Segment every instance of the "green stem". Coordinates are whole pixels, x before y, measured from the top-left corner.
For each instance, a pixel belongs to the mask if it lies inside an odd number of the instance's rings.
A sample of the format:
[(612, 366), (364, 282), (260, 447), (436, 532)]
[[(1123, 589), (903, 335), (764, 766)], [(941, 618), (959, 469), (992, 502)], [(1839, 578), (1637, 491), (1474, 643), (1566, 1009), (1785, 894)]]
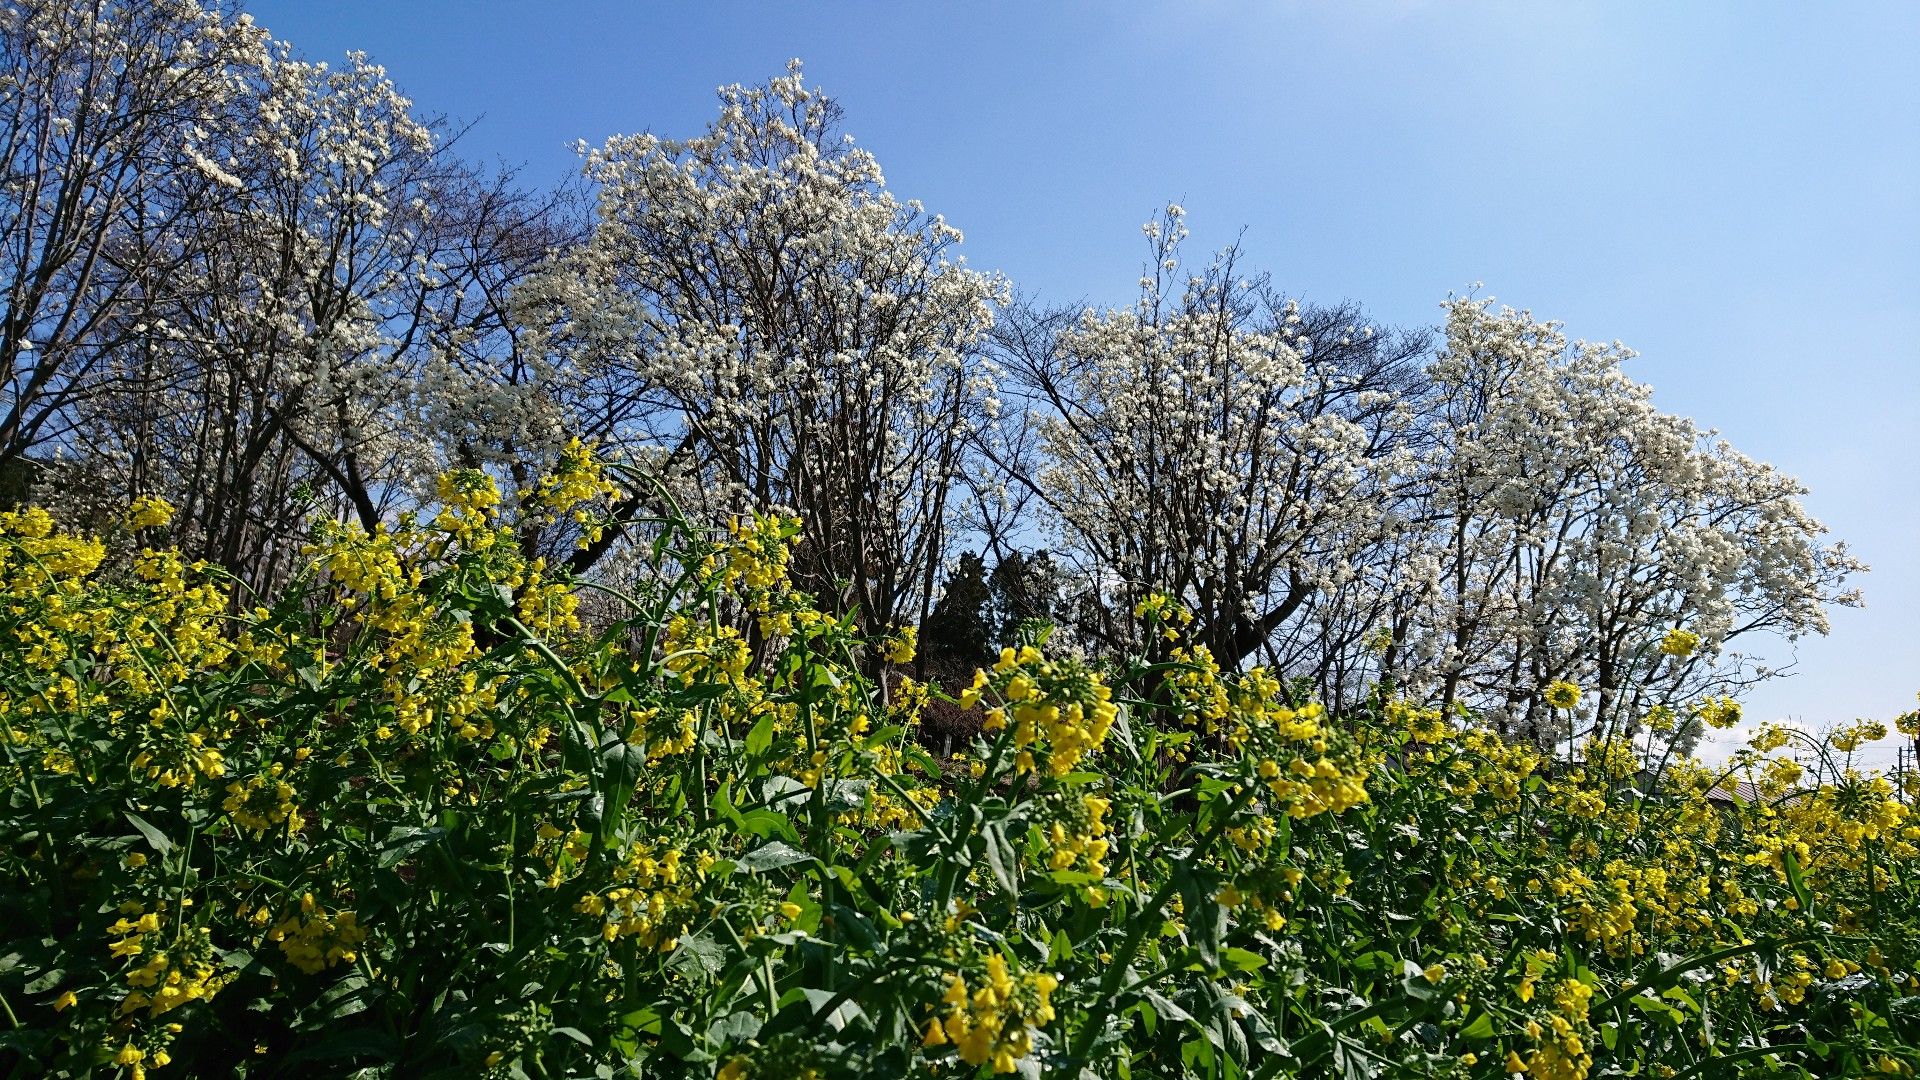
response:
[(1794, 1051), (1812, 1050), (1811, 1044), (1803, 1042), (1756, 1047), (1720, 1057), (1703, 1058), (1692, 1066), (1676, 1075), (1672, 1080), (1686, 1080), (1690, 1077), (1698, 1075), (1710, 1065), (1723, 1066), (1734, 1062)]
[[(1114, 953), (1097, 995), (1098, 1005), (1085, 1021), (1073, 1046), (1072, 1058), (1083, 1062), (1090, 1052), (1094, 1040), (1112, 1014), (1119, 997), (1120, 984), (1144, 938), (1151, 920), (1147, 913), (1161, 911), (1178, 888), (1179, 877), (1170, 875), (1146, 904), (1134, 913), (1133, 923), (1119, 950)], [(1232, 820), (1234, 815), (1253, 795), (1256, 786), (1247, 783), (1232, 799), (1227, 808), (1195, 842), (1194, 852), (1206, 852)]]

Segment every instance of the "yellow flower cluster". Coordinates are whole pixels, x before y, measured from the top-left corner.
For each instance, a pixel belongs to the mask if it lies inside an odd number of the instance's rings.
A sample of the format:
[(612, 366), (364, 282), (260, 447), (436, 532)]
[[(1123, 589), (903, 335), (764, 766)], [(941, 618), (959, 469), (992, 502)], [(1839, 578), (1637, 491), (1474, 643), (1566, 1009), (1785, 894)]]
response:
[(1869, 720), (1859, 720), (1834, 732), (1829, 741), (1833, 748), (1844, 753), (1852, 753), (1865, 743), (1875, 742), (1885, 738), (1888, 732), (1887, 726), (1881, 722)]
[(1894, 724), (1897, 731), (1908, 738), (1920, 739), (1920, 710), (1912, 710), (1895, 717)]
[[(1249, 866), (1244, 869), (1239, 880), (1227, 882), (1215, 895), (1215, 900), (1224, 907), (1236, 908), (1246, 904), (1258, 918), (1257, 922), (1270, 932), (1279, 933), (1288, 923), (1282, 909), (1295, 898), (1295, 891), (1307, 875), (1295, 866), (1271, 866), (1263, 868)], [(1270, 835), (1259, 836), (1256, 842), (1249, 842), (1244, 836), (1232, 835), (1236, 830), (1229, 830), (1231, 839), (1244, 851), (1251, 853), (1266, 845), (1271, 839)], [(1270, 827), (1270, 822), (1263, 818), (1261, 824)]]
[(499, 498), (490, 476), (471, 470), (443, 480), (441, 494), (447, 502), (433, 532), (418, 529), (404, 516), (398, 531), (379, 527), (370, 534), (352, 526), (326, 525), (314, 554), (339, 591), (339, 603), (368, 635), (361, 658), (378, 675), (388, 712), (374, 737), (416, 736), (437, 722), (465, 741), (491, 740), (503, 678), (484, 676), (468, 667), (482, 655), (469, 614), (450, 611), (423, 590), (432, 564), (453, 554), (484, 557), (493, 586), (515, 597), (515, 614), (537, 633), (556, 635), (578, 630), (577, 597), (564, 585), (543, 580), (544, 563), (521, 561), (513, 544), (494, 546), (491, 513)]
[(497, 485), (491, 476), (482, 470), (469, 468), (450, 470), (441, 474), (437, 481), (437, 495), (448, 510), (484, 517), (495, 507), (500, 504), (501, 498)]
[(1072, 772), (1085, 754), (1101, 747), (1118, 714), (1109, 686), (1096, 674), (1077, 662), (1048, 660), (1034, 645), (1003, 649), (991, 672), (980, 670), (959, 701), (963, 708), (975, 708), (990, 691), (1003, 703), (985, 710), (982, 726), (989, 733), (1007, 729), (1011, 720), (1017, 771), (1024, 773), (1041, 767), (1056, 780)]
[(1742, 708), (1739, 702), (1728, 696), (1719, 696), (1706, 699), (1695, 704), (1692, 711), (1693, 715), (1708, 727), (1722, 729), (1734, 727), (1742, 720)]
[(130, 989), (122, 998), (118, 1012), (123, 1016), (145, 1009), (148, 1017), (157, 1017), (193, 1001), (209, 1000), (234, 977), (231, 973), (221, 973), (214, 959), (208, 928), (183, 928), (169, 939), (162, 933), (170, 921), (168, 904), (161, 903), (151, 912), (138, 902), (128, 902), (120, 906), (120, 916), (107, 930), (118, 939), (110, 943), (109, 954), (130, 961), (124, 977)]
[(779, 592), (786, 586), (793, 541), (802, 526), (799, 518), (769, 514), (756, 514), (734, 518), (727, 523), (728, 536), (706, 560), (702, 568), (704, 577), (717, 581), (724, 587), (739, 587), (751, 593)]
[[(1158, 1012), (1169, 1037), (1110, 1044), (1140, 986), (1187, 1005), (1219, 986), (1227, 1015), (1311, 1030), (1323, 1002), (1354, 988), (1422, 1023), (1416, 1049), (1399, 1022), (1342, 1029), (1392, 1052), (1452, 1055), (1433, 1074), (1576, 1079), (1708, 1062), (1787, 1032), (1816, 1034), (1855, 1070), (1911, 1053), (1888, 1028), (1830, 1023), (1820, 1009), (1867, 1008), (1920, 990), (1910, 939), (1920, 825), (1898, 780), (1856, 772), (1840, 756), (1890, 731), (1861, 720), (1818, 742), (1766, 726), (1723, 769), (1641, 755), (1642, 729), (1543, 748), (1504, 739), (1462, 711), (1395, 699), (1332, 716), (1270, 670), (1228, 671), (1191, 642), (1106, 671), (1026, 645), (1008, 649), (959, 696), (991, 736), (972, 785), (916, 748), (911, 730), (939, 695), (894, 671), (878, 686), (856, 658), (910, 659), (911, 631), (867, 641), (787, 588), (788, 522), (743, 518), (716, 547), (690, 529), (648, 595), (668, 598), (606, 634), (580, 635), (571, 584), (500, 538), (498, 489), (478, 472), (448, 479), (437, 525), (324, 531), (310, 592), (234, 615), (212, 573), (169, 552), (142, 552), (101, 581), (93, 548), (30, 512), (0, 513), (0, 781), (34, 831), (4, 852), (6, 874), (95, 912), (134, 896), (116, 918), (33, 929), (63, 951), (9, 1007), (48, 1046), (138, 1076), (221, 1037), (207, 999), (254, 985), (224, 947), (278, 945), (274, 967), (320, 976), (288, 991), (309, 1000), (360, 968), (399, 1009), (411, 953), (360, 924), (397, 873), (471, 919), (513, 911), (515, 933), (433, 929), (466, 945), (510, 939), (515, 986), (567, 984), (571, 996), (483, 1006), (510, 1021), (448, 1070), (506, 1075), (563, 1009), (595, 1048), (551, 1050), (571, 1070), (611, 1043), (653, 1050), (652, 1030), (723, 1002), (732, 1013), (815, 1008), (795, 995), (821, 942), (879, 986), (847, 981), (850, 1023), (917, 1027), (922, 1047), (889, 1047), (903, 1070), (1030, 1072), (1069, 1054), (1083, 1068), (1177, 1075), (1175, 1015)], [(849, 1068), (840, 1046), (784, 1021), (701, 1037), (728, 1079), (833, 1075)], [(611, 493), (584, 451), (533, 498), (565, 512)], [(1672, 996), (1609, 1000), (1662, 965), (1726, 952)], [(800, 860), (714, 874), (717, 862), (778, 839)], [(463, 898), (441, 857), (485, 851)], [(1714, 698), (1690, 709), (1705, 725), (1738, 722), (1738, 705)], [(443, 826), (447, 842), (409, 848), (404, 824)], [(1138, 610), (1156, 626), (1186, 625), (1164, 597)], [(1300, 1035), (1302, 1073), (1330, 1064), (1310, 1033)], [(1100, 752), (1118, 738), (1123, 677), (1132, 754)], [(714, 978), (712, 947), (755, 957)], [(1557, 709), (1578, 705), (1578, 686), (1540, 687)], [(1080, 985), (1070, 1013), (1043, 965)], [(1699, 646), (1674, 630), (1659, 640), (1665, 657)], [(76, 815), (110, 786), (114, 813)], [(553, 640), (521, 643), (509, 615)], [(267, 993), (231, 1006), (286, 1011)], [(84, 843), (61, 836), (60, 821), (81, 821)], [(1771, 938), (1798, 951), (1739, 952)], [(1380, 978), (1405, 956), (1409, 979)], [(1889, 726), (1920, 733), (1914, 713)]]
[(886, 638), (882, 643), (881, 652), (882, 659), (891, 664), (908, 664), (915, 658), (917, 647), (917, 628), (909, 626), (900, 628)]
[[(1307, 741), (1304, 754), (1293, 757), (1283, 766), (1274, 758), (1257, 750), (1256, 774), (1265, 786), (1274, 804), (1295, 819), (1309, 818), (1322, 813), (1338, 813), (1371, 801), (1365, 786), (1365, 770), (1352, 767), (1328, 755), (1325, 741), (1317, 737)], [(1316, 710), (1318, 705), (1308, 705), (1302, 712)]]
[(607, 477), (605, 465), (594, 452), (594, 447), (575, 437), (563, 448), (553, 472), (541, 479), (531, 497), (532, 510), (540, 520), (553, 521), (567, 516), (583, 528), (576, 544), (583, 549), (600, 540), (606, 527), (595, 520), (587, 504), (616, 495), (620, 488)]
[(1055, 1019), (1051, 998), (1059, 983), (1050, 973), (1029, 974), (1014, 980), (1004, 957), (996, 952), (987, 957), (985, 977), (971, 991), (962, 973), (951, 973), (939, 1013), (927, 1021), (922, 1038), (922, 1047), (935, 1048), (952, 1045), (962, 1061), (972, 1066), (990, 1065), (994, 1073), (1013, 1073), (1032, 1050), (1032, 1031)]
[[(1314, 702), (1295, 707), (1286, 702), (1286, 690), (1280, 679), (1261, 666), (1233, 676), (1223, 675), (1207, 648), (1174, 649), (1176, 664), (1162, 679), (1168, 696), (1189, 722), (1204, 723), (1203, 731), (1241, 759), (1267, 792), (1275, 812), (1299, 819), (1330, 812), (1337, 813), (1369, 801), (1363, 766), (1335, 755), (1326, 727), (1324, 707)], [(1258, 822), (1235, 833), (1241, 846), (1272, 829)]]
[(1110, 849), (1105, 818), (1111, 805), (1109, 800), (1093, 795), (1068, 796), (1064, 801), (1065, 812), (1046, 827), (1049, 852), (1047, 866), (1052, 871), (1081, 870), (1097, 880), (1107, 875), (1105, 859)]
[(676, 615), (671, 619), (661, 640), (664, 667), (679, 677), (684, 687), (709, 679), (740, 689), (747, 688), (751, 680), (748, 672), (752, 659), (752, 651), (744, 636), (736, 627), (697, 621), (685, 615)]
[(1558, 680), (1548, 684), (1543, 691), (1543, 698), (1550, 707), (1561, 710), (1570, 710), (1576, 707), (1582, 695), (1582, 690), (1578, 685), (1562, 680)]
[(1056, 882), (1078, 887), (1083, 898), (1094, 907), (1105, 905), (1109, 895), (1104, 882), (1109, 873), (1107, 858), (1112, 848), (1108, 818), (1111, 807), (1110, 799), (1074, 789), (1060, 789), (1047, 794), (1040, 828), (1042, 839), (1040, 863)]
[(176, 513), (176, 509), (168, 502), (157, 497), (144, 495), (134, 498), (129, 506), (124, 523), (130, 531), (162, 526), (168, 523)]
[(1183, 628), (1191, 625), (1195, 619), (1194, 615), (1173, 597), (1163, 592), (1152, 592), (1135, 606), (1133, 612), (1135, 617), (1146, 621), (1150, 627), (1158, 627), (1161, 638), (1169, 642), (1179, 641)]
[(1670, 657), (1681, 658), (1690, 657), (1698, 648), (1701, 641), (1697, 633), (1681, 628), (1672, 628), (1663, 635), (1658, 647), (1661, 653)]
[[(1884, 777), (1841, 777), (1840, 782), (1808, 787), (1797, 761), (1759, 756), (1788, 742), (1783, 730), (1763, 728), (1734, 762), (1757, 781), (1761, 797), (1734, 798), (1725, 777), (1684, 760), (1671, 762), (1650, 798), (1621, 741), (1588, 744), (1584, 763), (1534, 785), (1540, 804), (1573, 831), (1558, 838), (1564, 859), (1543, 840), (1527, 854), (1543, 866), (1517, 883), (1482, 867), (1456, 867), (1452, 875), (1469, 910), (1484, 917), (1550, 905), (1570, 932), (1601, 955), (1630, 958), (1658, 951), (1703, 953), (1727, 946), (1727, 927), (1755, 927), (1773, 911), (1794, 912), (1803, 906), (1788, 884), (1799, 880), (1840, 932), (1863, 933), (1878, 924), (1874, 895), (1891, 888), (1896, 870), (1920, 855), (1920, 831), (1894, 785)], [(1446, 791), (1463, 802), (1458, 814), (1480, 814), (1488, 827), (1499, 828), (1517, 808), (1515, 798), (1538, 768), (1538, 754), (1476, 729), (1465, 729), (1430, 746), (1407, 745), (1401, 768), (1447, 777)], [(1529, 1075), (1578, 1076), (1592, 1054), (1591, 1036), (1569, 1015), (1570, 1030), (1543, 1016), (1536, 1021), (1535, 1046), (1512, 1059)], [(1736, 964), (1724, 968), (1731, 980), (1751, 986), (1753, 1007), (1766, 1010), (1795, 1005), (1807, 994), (1817, 968), (1796, 961), (1768, 970)], [(1424, 725), (1416, 710), (1388, 710), (1400, 730)], [(1878, 733), (1875, 724), (1854, 725), (1862, 739)], [(1523, 1000), (1532, 996), (1531, 977), (1520, 986)]]
[(695, 889), (714, 859), (703, 853), (690, 868), (681, 849), (642, 843), (632, 847), (611, 873), (612, 887), (602, 892), (590, 892), (578, 900), (576, 910), (601, 921), (600, 934), (609, 941), (632, 936), (642, 947), (671, 951), (691, 919)]
[(1386, 703), (1383, 709), (1384, 717), (1391, 726), (1405, 731), (1409, 738), (1418, 743), (1435, 744), (1443, 742), (1453, 734), (1453, 729), (1439, 708), (1421, 708), (1404, 700), (1396, 699)]
[(582, 627), (578, 614), (578, 596), (568, 582), (547, 579), (547, 566), (544, 558), (536, 558), (527, 565), (523, 578), (517, 582), (519, 597), (517, 612), (521, 620), (538, 633), (548, 637), (579, 631)]
[(1553, 1007), (1545, 1013), (1544, 1024), (1538, 1019), (1529, 1020), (1526, 1026), (1527, 1035), (1537, 1044), (1524, 1058), (1526, 1074), (1536, 1080), (1586, 1080), (1592, 1061), (1586, 1042), (1588, 1007), (1593, 994), (1592, 986), (1574, 979), (1565, 979), (1558, 982), (1553, 993)]
[(1176, 648), (1171, 651), (1172, 666), (1163, 678), (1163, 684), (1169, 696), (1169, 704), (1182, 723), (1197, 727), (1207, 734), (1215, 734), (1231, 709), (1230, 693), (1219, 666), (1209, 649), (1203, 645)]
[(106, 558), (106, 545), (94, 538), (56, 532), (52, 516), (42, 508), (30, 507), (20, 510), (0, 511), (0, 537), (11, 542), (0, 544), (0, 582), (5, 582), (7, 594), (17, 597), (32, 596), (56, 581), (84, 578), (95, 571)]
[(172, 716), (171, 706), (164, 700), (149, 713), (153, 720), (143, 737), (146, 746), (129, 763), (131, 770), (163, 788), (192, 787), (201, 779), (214, 780), (224, 776), (227, 770), (223, 753), (208, 743), (215, 737), (209, 729), (182, 732), (167, 720)]
[(423, 575), (418, 568), (404, 565), (400, 548), (393, 534), (383, 526), (377, 526), (371, 534), (351, 525), (327, 525), (322, 527), (322, 544), (319, 551), (321, 565), (348, 593), (342, 602), (353, 607), (361, 596), (388, 604), (420, 587)]
[(191, 1002), (209, 1000), (234, 979), (234, 973), (220, 973), (212, 955), (211, 930), (201, 928), (186, 935), (170, 949), (153, 951), (141, 966), (128, 972), (125, 979), (133, 989), (122, 1000), (120, 1011), (125, 1014), (145, 1008), (149, 1017), (157, 1017)]
[[(0, 512), (0, 640), (22, 677), (0, 686), (0, 744), (22, 750), (0, 767), (0, 783), (28, 782), (20, 765), (31, 757), (46, 774), (100, 782), (97, 736), (131, 739), (137, 749), (110, 764), (117, 776), (138, 778), (161, 788), (188, 788), (226, 772), (220, 744), (227, 734), (195, 713), (180, 714), (192, 695), (177, 698), (170, 691), (191, 679), (223, 669), (236, 650), (223, 632), (227, 600), (202, 563), (188, 564), (175, 553), (143, 551), (134, 559), (132, 579), (109, 582), (94, 580), (107, 551), (98, 539), (59, 532), (44, 509)], [(54, 733), (74, 731), (77, 716), (94, 725), (88, 738), (69, 739)]]
[(311, 893), (303, 894), (297, 909), (276, 923), (266, 935), (267, 940), (276, 943), (289, 962), (306, 974), (317, 974), (338, 963), (351, 963), (358, 959), (358, 948), (366, 939), (366, 931), (359, 923), (357, 913), (351, 910), (328, 913), (317, 904)]
[(227, 785), (227, 797), (221, 806), (241, 827), (258, 836), (271, 832), (283, 832), (289, 836), (299, 833), (305, 823), (295, 799), (295, 789), (282, 778), (284, 765), (275, 762), (265, 774), (258, 774)]

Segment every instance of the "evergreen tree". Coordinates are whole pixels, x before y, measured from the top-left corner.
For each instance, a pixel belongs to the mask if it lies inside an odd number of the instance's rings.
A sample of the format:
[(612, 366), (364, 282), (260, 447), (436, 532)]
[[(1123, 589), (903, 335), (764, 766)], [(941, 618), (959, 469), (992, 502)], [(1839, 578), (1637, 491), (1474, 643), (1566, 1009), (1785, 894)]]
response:
[(925, 671), (937, 677), (966, 669), (962, 674), (970, 676), (972, 667), (990, 660), (998, 639), (988, 610), (993, 598), (983, 558), (979, 554), (968, 552), (961, 555), (958, 564), (945, 583), (945, 591), (920, 630), (919, 649)]

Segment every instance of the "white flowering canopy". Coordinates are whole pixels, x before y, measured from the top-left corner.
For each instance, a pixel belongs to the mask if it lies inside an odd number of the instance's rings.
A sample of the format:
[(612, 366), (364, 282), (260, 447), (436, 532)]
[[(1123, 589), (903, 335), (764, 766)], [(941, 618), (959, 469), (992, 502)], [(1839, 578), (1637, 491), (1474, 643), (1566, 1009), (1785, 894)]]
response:
[[(1844, 579), (1865, 569), (1803, 509), (1799, 482), (1740, 453), (1690, 420), (1658, 411), (1647, 388), (1620, 370), (1634, 354), (1618, 344), (1569, 343), (1558, 325), (1480, 299), (1460, 298), (1448, 302), (1445, 347), (1432, 365), (1431, 447), (1420, 486), (1428, 555), (1424, 582), (1414, 583), (1411, 626), (1402, 638), (1404, 667), (1438, 681), (1438, 695), (1502, 715), (1539, 736), (1553, 735), (1538, 691), (1554, 679), (1592, 688), (1590, 719), (1634, 721), (1650, 707), (1725, 689), (1757, 674), (1728, 644), (1762, 629), (1790, 637), (1827, 631), (1826, 605), (1859, 603)], [(1664, 656), (1654, 647), (1664, 631), (1679, 626), (1700, 635), (1703, 648), (1693, 657)]]
[(977, 352), (1004, 287), (952, 255), (962, 235), (939, 217), (890, 195), (874, 157), (839, 133), (839, 106), (804, 83), (798, 64), (763, 86), (721, 88), (719, 116), (705, 134), (683, 141), (646, 134), (616, 137), (586, 155), (585, 172), (597, 191), (597, 223), (590, 239), (521, 291), (521, 311), (545, 336), (522, 414), (543, 419), (550, 437), (580, 432), (621, 447), (651, 450), (697, 505), (715, 516), (752, 510), (798, 513), (807, 523), (795, 570), (828, 603), (879, 624), (924, 616), (948, 528), (947, 500), (966, 459), (966, 441), (993, 409), (993, 381)]
[[(1547, 742), (1582, 724), (1621, 725), (1769, 674), (1735, 649), (1747, 635), (1822, 633), (1860, 565), (1804, 511), (1800, 484), (1653, 404), (1622, 346), (1569, 342), (1558, 325), (1472, 297), (1447, 302), (1443, 347), (1373, 327), (1354, 306), (1302, 306), (1241, 269), (1235, 247), (1194, 271), (1181, 260), (1185, 213), (1174, 205), (1145, 227), (1151, 255), (1135, 304), (1114, 310), (1040, 313), (1009, 303), (1004, 281), (965, 266), (953, 226), (889, 192), (875, 158), (840, 132), (841, 108), (791, 68), (763, 85), (722, 87), (715, 121), (693, 139), (624, 134), (582, 154), (591, 221), (469, 165), (364, 54), (336, 66), (302, 59), (242, 16), (187, 0), (99, 0), (0, 7), (0, 496), (29, 455), (63, 455), (79, 481), (54, 487), (74, 517), (147, 493), (179, 504), (173, 539), (263, 589), (286, 576), (314, 509), (375, 525), (447, 466), (479, 466), (524, 492), (575, 436), (655, 470), (685, 507), (712, 521), (751, 511), (799, 514), (806, 530), (792, 568), (801, 585), (873, 629), (926, 620), (949, 549), (969, 512), (997, 546), (1043, 531), (1080, 577), (1078, 629), (1105, 651), (1151, 646), (1132, 610), (1151, 591), (1168, 591), (1196, 616), (1188, 637), (1226, 665), (1265, 663), (1344, 703), (1378, 685), (1476, 709)], [(523, 548), (571, 553), (574, 538), (523, 520)], [(1541, 690), (1557, 680), (1588, 688), (1577, 714), (1546, 707)], [(618, 544), (619, 529), (568, 557), (582, 571)], [(1687, 656), (1654, 647), (1673, 628), (1699, 637)]]
[(501, 280), (539, 260), (514, 247), (538, 232), (538, 205), (454, 158), (379, 67), (357, 52), (336, 65), (303, 60), (241, 15), (186, 1), (26, 4), (0, 11), (0, 45), (9, 61), (0, 91), (0, 145), (10, 149), (0, 222), (10, 253), (41, 252), (41, 263), (8, 266), (7, 319), (17, 327), (12, 379), (0, 407), (0, 464), (11, 454), (57, 455), (85, 481), (46, 486), (82, 518), (137, 494), (163, 495), (179, 507), (172, 539), (261, 587), (289, 572), (312, 511), (351, 514), (369, 528), (460, 450), (429, 437), (419, 418), (443, 413), (422, 373), (430, 359), (471, 353), (473, 341), (500, 336)]
[[(1443, 347), (1429, 357), (1413, 337), (1380, 334), (1350, 309), (1306, 309), (1242, 274), (1233, 248), (1196, 274), (1182, 270), (1183, 214), (1176, 205), (1145, 228), (1153, 254), (1137, 304), (1122, 310), (1026, 318), (1009, 362), (1027, 402), (1038, 453), (1001, 457), (1020, 466), (1057, 544), (1077, 561), (1092, 602), (1079, 630), (1123, 647), (1149, 645), (1131, 611), (1148, 592), (1167, 591), (1197, 617), (1188, 634), (1224, 665), (1260, 662), (1309, 681), (1325, 700), (1349, 701), (1384, 682), (1403, 693), (1473, 707), (1547, 743), (1566, 737), (1568, 720), (1634, 727), (1655, 707), (1685, 704), (1769, 674), (1728, 645), (1753, 632), (1826, 632), (1826, 606), (1859, 602), (1844, 580), (1864, 568), (1802, 508), (1800, 484), (1653, 404), (1650, 390), (1621, 371), (1632, 354), (1621, 346), (1568, 342), (1558, 326), (1475, 298), (1449, 300)], [(1558, 679), (1591, 688), (1578, 719), (1545, 707), (1541, 690)], [(1655, 647), (1673, 627), (1699, 635), (1699, 651), (1680, 657)]]
[(1034, 479), (1057, 543), (1087, 569), (1119, 618), (1108, 632), (1129, 640), (1126, 614), (1149, 591), (1169, 591), (1198, 616), (1195, 635), (1222, 663), (1235, 664), (1255, 654), (1318, 593), (1351, 581), (1356, 560), (1394, 534), (1399, 524), (1383, 510), (1388, 483), (1410, 466), (1402, 437), (1410, 416), (1397, 405), (1408, 356), (1346, 311), (1342, 320), (1310, 319), (1323, 338), (1316, 342), (1300, 306), (1241, 276), (1234, 249), (1184, 279), (1178, 247), (1186, 235), (1183, 211), (1174, 205), (1145, 228), (1153, 255), (1137, 304), (1125, 309), (1086, 313), (1037, 348), (1026, 350), (1015, 370), (1039, 414), (1041, 461)]
[(243, 17), (230, 21), (190, 0), (104, 0), (96, 3), (22, 3), (0, 7), (0, 304), (0, 466), (78, 433), (74, 407), (114, 382), (107, 359), (147, 332), (139, 311), (157, 285), (146, 273), (154, 262), (176, 256), (190, 200), (210, 197), (193, 179), (219, 173), (204, 147), (232, 137), (236, 113), (266, 57), (265, 36)]

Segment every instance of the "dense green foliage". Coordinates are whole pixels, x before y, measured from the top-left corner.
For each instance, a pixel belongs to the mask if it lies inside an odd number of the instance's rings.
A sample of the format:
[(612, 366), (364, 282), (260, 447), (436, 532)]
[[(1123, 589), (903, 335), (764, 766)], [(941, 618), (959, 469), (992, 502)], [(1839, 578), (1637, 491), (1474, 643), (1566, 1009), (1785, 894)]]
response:
[[(900, 676), (915, 636), (866, 641), (786, 584), (792, 520), (755, 518), (713, 535), (672, 520), (632, 524), (646, 569), (632, 593), (558, 580), (497, 522), (492, 482), (473, 472), (447, 478), (435, 519), (325, 532), (294, 587), (237, 616), (214, 572), (133, 543), (167, 508), (146, 502), (106, 541), (61, 533), (37, 510), (0, 515), (0, 920), (0, 1075), (899, 1076), (1011, 1072), (1073, 1076), (1909, 1076), (1920, 1059), (1920, 899), (1915, 820), (1889, 781), (1770, 756), (1789, 736), (1769, 730), (1735, 764), (1754, 784), (1736, 796), (1691, 762), (1644, 762), (1629, 740), (1600, 732), (1556, 757), (1383, 692), (1351, 714), (1330, 717), (1266, 671), (1226, 672), (1180, 637), (1183, 611), (1162, 597), (1143, 606), (1172, 655), (1158, 662), (1056, 657), (1032, 625), (955, 697), (982, 729), (962, 760), (936, 761), (914, 739), (919, 713), (942, 690)], [(597, 464), (577, 453), (539, 489), (534, 513), (575, 516), (592, 535), (619, 494)], [(1577, 710), (1577, 687), (1541, 691)]]

